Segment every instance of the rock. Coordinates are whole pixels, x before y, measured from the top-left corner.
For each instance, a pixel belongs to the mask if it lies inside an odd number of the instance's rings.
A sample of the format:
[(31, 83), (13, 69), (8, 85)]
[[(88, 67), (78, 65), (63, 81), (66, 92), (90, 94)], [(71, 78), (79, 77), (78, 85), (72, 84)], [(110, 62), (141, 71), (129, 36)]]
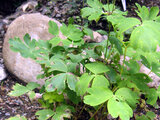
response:
[(35, 8), (38, 4), (38, 2), (36, 1), (27, 1), (27, 2), (21, 5), (18, 9), (22, 10), (24, 12), (31, 11), (29, 10), (34, 10)]
[(4, 67), (3, 63), (3, 59), (0, 58), (0, 82), (5, 79), (6, 79), (7, 75), (7, 74)]
[[(61, 26), (61, 24), (57, 21), (46, 16), (42, 15), (38, 13), (33, 13), (35, 14), (26, 14), (19, 17), (12, 22), (8, 28), (7, 32), (5, 36), (3, 47), (3, 56), (4, 62), (8, 70), (17, 77), (21, 80), (27, 83), (30, 82), (36, 82), (42, 85), (44, 84), (44, 80), (38, 80), (37, 81), (36, 76), (41, 73), (41, 66), (31, 59), (29, 58), (24, 58), (18, 53), (16, 53), (10, 50), (8, 41), (10, 38), (14, 38), (16, 36), (23, 40), (23, 36), (27, 33), (29, 33), (31, 37), (37, 40), (39, 39), (44, 40), (48, 40), (52, 38), (53, 36), (49, 33), (48, 32), (48, 24), (49, 20), (52, 20), (58, 24), (58, 26)], [(59, 35), (61, 38), (65, 38), (62, 34), (61, 32)], [(101, 37), (100, 39), (102, 39)]]
[(153, 81), (153, 82), (148, 83), (148, 86), (151, 87), (158, 88), (158, 87), (160, 84), (160, 77), (155, 74), (155, 73), (149, 71), (152, 71), (145, 66), (143, 64), (140, 69), (140, 72), (147, 74)]

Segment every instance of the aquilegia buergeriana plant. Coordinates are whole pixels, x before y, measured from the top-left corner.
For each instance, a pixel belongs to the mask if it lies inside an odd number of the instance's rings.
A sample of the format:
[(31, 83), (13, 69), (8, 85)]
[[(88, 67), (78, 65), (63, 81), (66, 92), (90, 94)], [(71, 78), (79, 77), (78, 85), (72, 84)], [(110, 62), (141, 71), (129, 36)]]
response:
[[(133, 110), (143, 101), (150, 105), (155, 106), (157, 100), (160, 95), (160, 87), (157, 89), (148, 87), (147, 84), (153, 80), (146, 74), (139, 72), (141, 65), (137, 61), (141, 60), (141, 64), (144, 65), (157, 75), (160, 76), (160, 52), (156, 51), (158, 45), (160, 45), (160, 16), (158, 16), (159, 11), (159, 7), (153, 7), (149, 10), (147, 7), (136, 4), (138, 8), (137, 13), (140, 19), (132, 17), (126, 17), (127, 13), (116, 9), (114, 4), (107, 4), (103, 5), (99, 0), (87, 0), (88, 7), (83, 8), (81, 11), (83, 18), (86, 18), (90, 21), (95, 20), (97, 23), (101, 18), (106, 19), (109, 28), (108, 35), (108, 39), (99, 43), (87, 42), (83, 40), (84, 35), (88, 35), (93, 39), (93, 33), (89, 28), (81, 26), (70, 24), (68, 26), (64, 24), (59, 28), (53, 21), (49, 21), (49, 32), (55, 37), (50, 40), (46, 41), (41, 40), (37, 41), (30, 38), (29, 34), (24, 35), (24, 42), (18, 38), (10, 39), (9, 41), (11, 49), (16, 52), (20, 52), (23, 57), (27, 58), (31, 58), (41, 65), (44, 73), (36, 77), (39, 78), (46, 78), (44, 87), (43, 85), (41, 91), (43, 97), (39, 101), (45, 109), (36, 112), (39, 120), (44, 120), (51, 118), (54, 120), (62, 120), (63, 118), (78, 119), (83, 110), (93, 113), (90, 119), (93, 119), (95, 114), (100, 110), (101, 114), (101, 119), (105, 118), (109, 113), (114, 118), (118, 117), (122, 120), (129, 120), (133, 115)], [(23, 94), (28, 93), (31, 99), (33, 98), (35, 94), (33, 90), (40, 86), (36, 83), (28, 83), (26, 87), (19, 84), (15, 85), (10, 93), (11, 96), (19, 96)], [(147, 114), (142, 116), (137, 116), (137, 120), (144, 118), (149, 120), (154, 118), (155, 116), (153, 112), (147, 112)], [(82, 102), (84, 104), (83, 108), (77, 117), (75, 115), (79, 107), (77, 106), (82, 106)], [(62, 39), (58, 36), (60, 31), (67, 39)], [(123, 56), (122, 64), (120, 64), (120, 57)], [(126, 61), (126, 56), (130, 57), (130, 60)], [(141, 99), (141, 95), (145, 95), (145, 99)], [(130, 33), (129, 38), (124, 36), (129, 33)], [(93, 106), (92, 110), (89, 106)]]

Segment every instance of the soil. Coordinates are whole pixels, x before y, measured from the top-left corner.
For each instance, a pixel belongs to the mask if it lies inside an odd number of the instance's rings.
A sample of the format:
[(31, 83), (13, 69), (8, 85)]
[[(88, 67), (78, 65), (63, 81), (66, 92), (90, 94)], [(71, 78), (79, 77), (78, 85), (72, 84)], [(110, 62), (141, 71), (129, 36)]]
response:
[[(0, 9), (0, 57), (2, 60), (2, 48), (4, 36), (7, 29), (10, 23), (19, 16), (26, 13), (30, 13), (39, 12), (50, 17), (52, 17), (56, 19), (61, 22), (67, 23), (69, 17), (73, 17), (75, 19), (75, 23), (82, 24), (83, 24), (81, 21), (81, 17), (79, 17), (80, 11), (83, 5), (82, 6), (82, 1), (78, 0), (70, 0), (70, 3), (69, 0), (63, 1), (65, 0), (52, 0), (52, 2), (48, 0), (37, 0), (38, 2), (38, 7), (37, 7), (33, 10), (28, 10), (24, 12), (21, 10), (16, 8), (19, 6), (13, 7), (8, 11), (4, 9)], [(2, 81), (0, 81), (0, 120), (4, 120), (12, 116), (18, 115), (22, 115), (26, 117), (29, 120), (36, 120), (35, 112), (38, 110), (42, 109), (39, 104), (37, 100), (30, 101), (30, 100), (27, 95), (24, 95), (20, 97), (12, 97), (8, 96), (8, 94), (12, 89), (13, 85), (17, 83), (24, 84), (8, 72), (7, 71), (8, 77), (6, 78)], [(134, 3), (137, 2), (142, 5), (146, 5), (148, 7), (155, 6), (159, 6), (160, 8), (160, 1), (158, 0), (130, 0), (132, 1), (127, 3), (127, 8), (129, 12), (129, 16), (136, 16), (135, 11), (134, 13), (135, 7)], [(157, 101), (158, 106), (157, 108), (147, 105), (146, 106), (145, 110), (140, 107), (140, 105), (135, 111), (133, 116), (145, 114), (146, 110), (150, 110), (156, 113), (156, 117), (155, 120), (160, 120), (160, 100)], [(107, 28), (102, 25), (106, 23), (102, 21), (98, 24), (93, 23), (90, 25), (94, 25), (93, 29), (105, 29)], [(88, 113), (84, 110), (84, 112), (80, 115), (83, 116), (78, 119), (79, 120), (88, 120), (92, 114)], [(104, 120), (106, 119), (111, 120), (116, 120), (110, 117), (112, 116), (106, 116), (108, 117), (103, 119)], [(99, 114), (95, 114), (95, 120), (99, 120)], [(7, 5), (13, 5), (11, 3), (4, 0)], [(79, 111), (77, 112), (77, 116), (78, 114), (82, 108), (82, 106), (79, 106)], [(121, 3), (120, 1), (116, 4), (120, 7), (121, 7)], [(18, 5), (22, 4), (22, 0), (17, 3)], [(17, 0), (13, 0), (14, 2)], [(134, 118), (131, 119), (134, 120)]]

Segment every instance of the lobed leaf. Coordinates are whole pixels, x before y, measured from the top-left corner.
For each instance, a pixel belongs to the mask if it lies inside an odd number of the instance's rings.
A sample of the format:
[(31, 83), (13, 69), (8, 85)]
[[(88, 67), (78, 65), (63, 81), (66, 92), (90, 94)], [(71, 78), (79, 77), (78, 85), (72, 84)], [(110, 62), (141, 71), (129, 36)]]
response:
[(94, 79), (93, 78), (92, 87), (99, 87), (108, 88), (109, 86), (109, 82), (107, 78), (106, 78), (102, 75), (96, 75)]
[(130, 45), (135, 49), (140, 49), (145, 52), (155, 52), (157, 48), (157, 44), (158, 46), (160, 43), (160, 33), (159, 35), (160, 27), (160, 23), (152, 21), (144, 21), (142, 25), (135, 28), (132, 33), (130, 39)]
[(111, 37), (113, 36), (109, 37), (109, 40), (111, 44), (115, 45), (116, 48), (120, 54), (121, 56), (123, 53), (122, 44), (119, 39), (118, 39), (115, 37)]
[(138, 15), (142, 20), (144, 23), (144, 21), (149, 19), (149, 11), (147, 7), (146, 6), (142, 6), (142, 8), (137, 2), (136, 5), (138, 9), (138, 11), (136, 11)]
[(59, 59), (52, 59), (51, 63), (52, 61), (53, 63), (53, 65), (50, 65), (50, 70), (49, 68), (48, 72), (58, 71), (63, 72), (67, 72), (68, 70), (66, 64), (64, 63), (65, 62)]
[(8, 119), (5, 120), (27, 120), (24, 116), (20, 116), (16, 115), (18, 116), (11, 117)]
[(72, 41), (76, 42), (74, 41), (80, 41), (82, 39), (83, 33), (73, 25), (69, 24), (67, 27), (64, 23), (60, 28), (61, 31), (64, 36), (65, 36)]
[(77, 78), (76, 76), (70, 73), (68, 73), (67, 76), (67, 82), (69, 89), (75, 91), (76, 88)]
[(104, 73), (109, 71), (109, 68), (103, 63), (99, 62), (95, 62), (93, 63), (89, 63), (84, 66), (93, 73), (96, 74)]
[(48, 119), (55, 114), (55, 112), (49, 109), (42, 109), (44, 110), (40, 110), (35, 113), (38, 117), (38, 120), (47, 120)]
[(112, 114), (110, 115), (114, 118), (117, 118), (118, 116), (122, 119), (120, 120), (130, 120), (130, 119), (133, 115), (133, 111), (128, 104), (124, 101), (122, 101), (122, 100), (115, 97), (111, 97), (113, 98), (109, 99), (107, 106), (109, 114)]
[(139, 103), (138, 98), (139, 100), (139, 97), (137, 93), (132, 91), (131, 89), (127, 88), (121, 88), (117, 90), (115, 94), (116, 96), (120, 96), (124, 98), (127, 103), (133, 108), (136, 108), (136, 103)]
[(65, 73), (61, 73), (59, 74), (58, 74), (53, 77), (45, 82), (45, 85), (47, 92), (52, 92), (56, 90), (58, 91), (56, 92), (60, 92), (61, 94), (66, 87), (65, 81), (66, 81), (67, 74)]
[(110, 89), (102, 87), (91, 87), (93, 88), (88, 88), (88, 90), (87, 90), (89, 94), (90, 95), (86, 95), (84, 98), (84, 103), (92, 106), (96, 106), (101, 104), (105, 102), (110, 99), (113, 95), (112, 91)]
[(58, 26), (55, 22), (50, 20), (48, 24), (49, 26), (49, 30), (48, 28), (49, 32), (50, 33), (55, 36), (57, 36), (59, 34), (59, 30)]
[(50, 103), (59, 102), (63, 102), (64, 101), (64, 97), (63, 94), (59, 94), (55, 91), (53, 92), (45, 92), (43, 95), (44, 100), (49, 102)]
[(11, 96), (20, 96), (30, 91), (34, 92), (31, 90), (35, 90), (33, 89), (40, 87), (40, 85), (34, 82), (31, 82), (27, 84), (26, 87), (17, 83), (13, 86), (13, 91), (12, 91), (8, 94)]
[(71, 114), (72, 116), (71, 112), (73, 108), (73, 107), (65, 105), (60, 105), (62, 106), (58, 106), (56, 109), (56, 111), (53, 117), (52, 118), (52, 119), (57, 120), (64, 120), (64, 118), (71, 118)]
[(147, 101), (146, 102), (151, 105), (153, 105), (157, 102), (158, 96), (157, 91), (153, 88), (149, 89), (148, 89), (146, 93)]
[(92, 75), (87, 74), (89, 73), (84, 73), (80, 78), (76, 85), (76, 92), (78, 96), (83, 95), (86, 93), (88, 86), (89, 88), (89, 83), (90, 83), (94, 76)]
[(95, 20), (97, 22), (100, 18), (100, 17), (103, 13), (102, 6), (104, 5), (100, 2), (98, 1), (100, 0), (87, 0), (87, 2), (90, 7), (86, 7), (81, 9), (81, 13), (83, 18), (89, 17), (88, 18), (88, 20), (93, 21), (91, 20)]

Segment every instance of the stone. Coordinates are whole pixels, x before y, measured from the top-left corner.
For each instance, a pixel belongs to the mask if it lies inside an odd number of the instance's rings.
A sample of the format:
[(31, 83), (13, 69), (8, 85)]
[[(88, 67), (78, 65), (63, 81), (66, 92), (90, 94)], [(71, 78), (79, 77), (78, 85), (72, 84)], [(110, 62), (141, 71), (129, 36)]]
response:
[[(37, 40), (39, 39), (44, 40), (48, 40), (54, 37), (48, 31), (48, 24), (49, 20), (54, 20), (52, 21), (56, 22), (59, 27), (61, 26), (61, 23), (60, 23), (54, 19), (52, 19), (39, 13), (35, 13), (31, 14), (26, 14), (21, 16), (17, 18), (12, 22), (8, 28), (7, 33), (6, 33), (3, 46), (3, 51), (2, 49), (3, 55), (4, 63), (6, 67), (10, 72), (21, 80), (27, 83), (30, 82), (35, 82), (40, 84), (41, 85), (45, 84), (43, 79), (36, 80), (36, 76), (41, 73), (41, 66), (38, 64), (33, 60), (29, 58), (24, 58), (19, 54), (21, 53), (17, 53), (10, 50), (8, 40), (11, 38), (18, 37), (22, 40), (23, 40), (23, 36), (27, 33), (29, 33), (32, 39), (34, 39), (33, 38)], [(61, 32), (58, 37), (65, 38), (62, 34)], [(102, 40), (103, 38), (98, 35), (98, 39)]]
[(0, 82), (5, 79), (7, 78), (7, 74), (5, 70), (5, 68), (3, 64), (3, 60), (4, 59), (0, 58)]
[(39, 2), (35, 1), (30, 0), (32, 1), (27, 1), (27, 2), (23, 4), (19, 7), (18, 8), (17, 10), (23, 10), (21, 11), (25, 12), (32, 10), (36, 10), (35, 9), (38, 4), (38, 3)]
[(160, 77), (159, 76), (152, 72), (151, 71), (151, 70), (146, 67), (147, 66), (141, 65), (140, 72), (147, 74), (153, 81), (153, 82), (148, 83), (148, 86), (151, 87), (158, 88), (158, 87), (160, 84)]

